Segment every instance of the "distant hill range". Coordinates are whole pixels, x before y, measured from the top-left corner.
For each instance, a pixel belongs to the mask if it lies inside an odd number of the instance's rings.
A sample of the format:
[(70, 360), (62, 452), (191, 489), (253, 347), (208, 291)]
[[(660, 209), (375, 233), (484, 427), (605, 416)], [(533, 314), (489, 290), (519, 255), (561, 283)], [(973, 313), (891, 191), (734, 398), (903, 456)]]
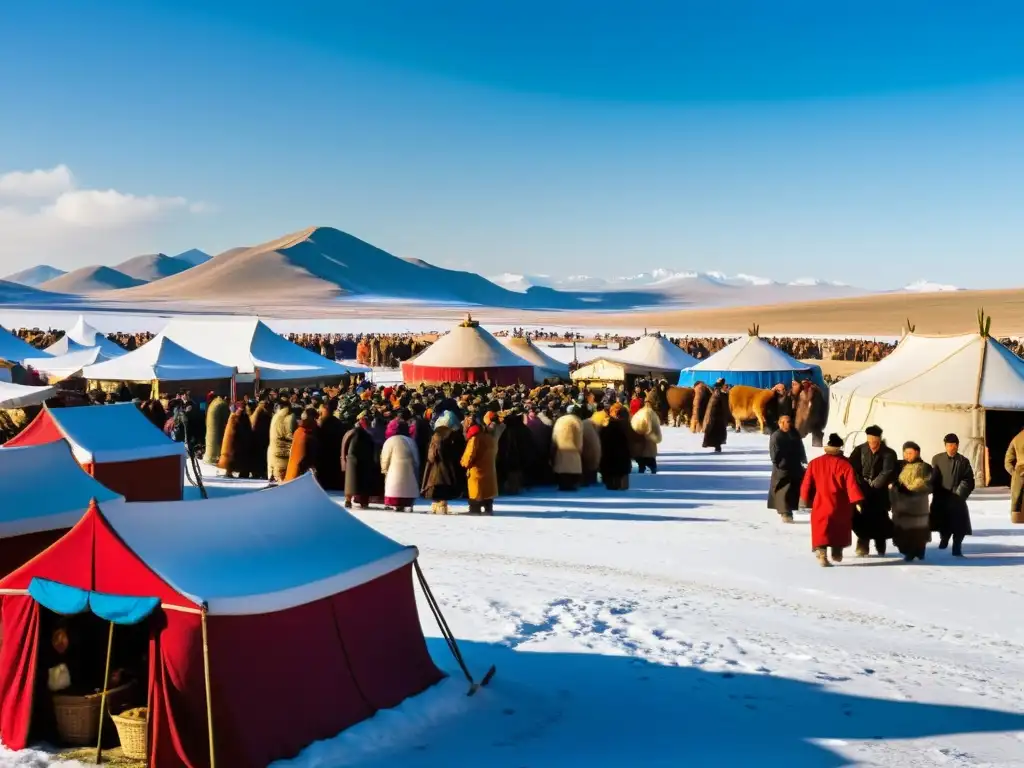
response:
[[(214, 256), (194, 248), (174, 256), (157, 253), (138, 256), (115, 266), (92, 265), (68, 273), (44, 264), (7, 277), (8, 282), (60, 294), (95, 296), (125, 304), (157, 302), (231, 303), (268, 306), (341, 301), (400, 301), (457, 306), (478, 305), (502, 309), (600, 311), (670, 308), (685, 309), (737, 306), (761, 306), (853, 298), (881, 293), (812, 278), (786, 282), (756, 276), (660, 269), (627, 277), (597, 277), (582, 275), (560, 278), (537, 275), (508, 274), (487, 278), (472, 272), (442, 268), (417, 258), (399, 258), (356, 237), (331, 227), (315, 227), (258, 245), (234, 248)], [(923, 281), (889, 293), (953, 292), (956, 287)]]

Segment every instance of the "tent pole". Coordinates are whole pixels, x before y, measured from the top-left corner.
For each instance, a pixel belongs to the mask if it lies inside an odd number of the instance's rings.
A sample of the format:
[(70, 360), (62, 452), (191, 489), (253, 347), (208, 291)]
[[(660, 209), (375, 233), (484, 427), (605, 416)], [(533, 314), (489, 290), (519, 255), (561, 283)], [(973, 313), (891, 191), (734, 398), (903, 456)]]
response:
[(112, 652), (112, 648), (114, 632), (114, 622), (111, 621), (109, 625), (108, 640), (103, 687), (101, 697), (99, 721), (96, 752), (95, 757), (95, 763), (100, 765), (102, 753), (102, 747), (103, 729), (106, 712), (106, 701), (108, 690)]
[(216, 764), (215, 757), (215, 749), (211, 692), (211, 682), (209, 658), (209, 651), (207, 621), (207, 610), (204, 604), (201, 614), (201, 622), (205, 684), (210, 760), (210, 768), (215, 768)]

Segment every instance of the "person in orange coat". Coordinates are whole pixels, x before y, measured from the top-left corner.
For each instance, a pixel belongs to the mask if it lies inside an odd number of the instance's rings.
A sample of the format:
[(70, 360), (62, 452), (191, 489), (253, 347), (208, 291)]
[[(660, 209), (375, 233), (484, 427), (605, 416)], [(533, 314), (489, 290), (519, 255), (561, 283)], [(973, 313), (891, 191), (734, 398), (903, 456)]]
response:
[(317, 458), (317, 413), (313, 408), (308, 408), (303, 412), (293, 437), (286, 474), (284, 480), (286, 482), (296, 479), (316, 466)]
[(844, 548), (851, 545), (854, 510), (865, 499), (849, 460), (842, 454), (843, 440), (835, 432), (829, 436), (824, 455), (814, 459), (808, 464), (802, 483), (800, 493), (801, 506), (811, 507), (811, 524), (812, 546), (821, 567), (831, 567), (833, 563), (828, 560), (828, 549), (831, 549), (832, 560), (837, 563), (842, 561)]
[(493, 501), (498, 495), (498, 482), (496, 462), (497, 454), (497, 442), (491, 433), (483, 429), (480, 424), (468, 418), (469, 425), (465, 434), (467, 441), (461, 462), (462, 466), (467, 471), (470, 514), (482, 514), (493, 515)]

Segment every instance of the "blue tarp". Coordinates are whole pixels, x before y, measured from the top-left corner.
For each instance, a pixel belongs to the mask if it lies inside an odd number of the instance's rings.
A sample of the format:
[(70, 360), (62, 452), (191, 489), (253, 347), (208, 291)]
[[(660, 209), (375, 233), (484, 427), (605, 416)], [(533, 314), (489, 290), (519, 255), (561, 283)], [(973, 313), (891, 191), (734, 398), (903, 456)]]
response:
[(724, 379), (730, 386), (742, 385), (765, 389), (769, 389), (780, 383), (789, 386), (793, 380), (811, 380), (826, 392), (828, 391), (819, 366), (810, 366), (808, 370), (776, 371), (730, 371), (684, 370), (680, 373), (679, 386), (692, 387), (696, 382), (701, 381), (711, 386), (720, 378)]
[(56, 613), (64, 615), (76, 615), (88, 610), (104, 620), (123, 625), (137, 624), (147, 618), (160, 603), (159, 598), (137, 597), (113, 595), (83, 590), (48, 580), (36, 577), (31, 580), (28, 589), (29, 595), (41, 605)]

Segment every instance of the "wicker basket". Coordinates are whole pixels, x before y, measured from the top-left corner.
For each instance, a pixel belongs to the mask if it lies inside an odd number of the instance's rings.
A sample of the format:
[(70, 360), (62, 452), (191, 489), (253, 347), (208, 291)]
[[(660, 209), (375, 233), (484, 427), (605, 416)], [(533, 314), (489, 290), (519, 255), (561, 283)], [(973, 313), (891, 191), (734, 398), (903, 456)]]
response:
[(148, 712), (146, 718), (129, 718), (117, 715), (111, 715), (119, 736), (123, 757), (133, 760), (146, 760), (148, 756), (147, 734)]
[[(98, 692), (86, 695), (69, 695), (53, 694), (52, 699), (59, 738), (61, 742), (70, 746), (90, 746), (97, 742), (102, 694)], [(108, 703), (112, 700), (118, 701), (135, 686), (130, 682), (107, 692)]]

